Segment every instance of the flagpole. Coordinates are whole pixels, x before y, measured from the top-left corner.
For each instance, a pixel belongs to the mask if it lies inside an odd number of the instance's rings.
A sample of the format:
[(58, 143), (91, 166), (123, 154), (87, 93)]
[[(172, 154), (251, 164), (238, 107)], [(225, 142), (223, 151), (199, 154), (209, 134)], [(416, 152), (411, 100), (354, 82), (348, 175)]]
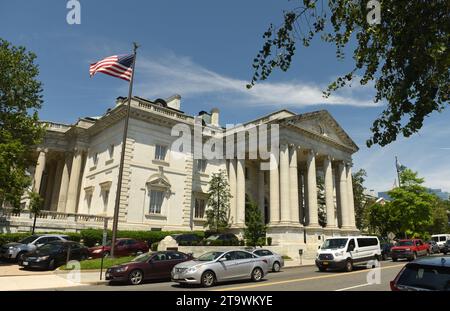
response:
[(399, 188), (401, 188), (401, 184), (400, 175), (399, 165), (398, 160), (396, 155), (395, 158), (396, 164), (395, 162), (396, 167), (398, 182)]
[(114, 213), (113, 217), (112, 236), (111, 251), (110, 253), (111, 257), (114, 257), (115, 246), (117, 238), (118, 221), (119, 215), (120, 203), (120, 199), (122, 188), (122, 183), (124, 163), (126, 147), (127, 136), (129, 120), (132, 94), (134, 77), (135, 69), (136, 58), (138, 45), (134, 41), (133, 46), (133, 55), (132, 72), (129, 86), (128, 99), (126, 110), (126, 114), (123, 135), (120, 162), (118, 180), (116, 195)]

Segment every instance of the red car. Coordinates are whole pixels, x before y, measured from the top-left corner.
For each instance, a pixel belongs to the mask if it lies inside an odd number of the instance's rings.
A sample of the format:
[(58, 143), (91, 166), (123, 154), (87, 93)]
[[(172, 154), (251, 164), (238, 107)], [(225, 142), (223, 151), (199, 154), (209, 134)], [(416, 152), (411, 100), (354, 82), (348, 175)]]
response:
[[(147, 244), (144, 242), (133, 239), (125, 238), (121, 238), (116, 240), (116, 244), (114, 252), (114, 256), (126, 256), (148, 252), (149, 248)], [(105, 246), (98, 246), (89, 248), (90, 257), (95, 258), (100, 258), (103, 256), (108, 256), (111, 251), (111, 246), (109, 241), (109, 244)]]
[(404, 258), (410, 260), (414, 260), (420, 256), (429, 256), (429, 245), (421, 240), (419, 239), (405, 239), (403, 240), (399, 240), (396, 245), (391, 248), (391, 256), (393, 261), (395, 262), (399, 259)]
[(169, 279), (171, 275), (171, 271), (175, 265), (185, 261), (192, 260), (192, 256), (176, 251), (163, 251), (161, 252), (156, 252), (143, 254), (137, 257), (130, 262), (111, 267), (106, 272), (106, 280), (113, 281), (128, 281), (130, 284), (135, 285), (141, 284), (144, 280), (153, 279)]

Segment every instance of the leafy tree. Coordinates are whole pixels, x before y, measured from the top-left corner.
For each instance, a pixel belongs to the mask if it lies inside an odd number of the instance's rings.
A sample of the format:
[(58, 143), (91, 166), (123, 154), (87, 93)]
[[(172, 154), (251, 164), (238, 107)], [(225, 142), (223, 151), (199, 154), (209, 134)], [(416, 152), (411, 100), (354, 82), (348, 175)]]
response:
[(203, 225), (211, 230), (215, 230), (216, 233), (222, 232), (229, 228), (230, 208), (230, 200), (231, 196), (228, 181), (224, 170), (221, 170), (217, 173), (213, 173), (209, 182), (209, 188), (208, 192), (209, 196), (208, 201), (208, 208), (206, 211), (207, 222)]
[(436, 198), (436, 204), (432, 210), (432, 223), (428, 229), (429, 234), (435, 234), (446, 233), (450, 232), (448, 213), (448, 208), (450, 205), (450, 201), (446, 201)]
[(373, 80), (376, 92), (374, 102), (388, 102), (383, 112), (372, 124), (372, 137), (365, 142), (369, 147), (375, 144), (384, 146), (396, 140), (399, 134), (408, 137), (421, 129), (425, 117), (436, 111), (441, 111), (448, 107), (449, 82), (449, 33), (450, 17), (447, 0), (426, 0), (404, 1), (379, 0), (381, 11), (381, 20), (379, 24), (368, 23), (368, 16), (372, 8), (367, 9), (368, 1), (340, 0), (296, 0), (300, 3), (298, 7), (285, 11), (283, 23), (278, 27), (271, 24), (263, 36), (264, 42), (253, 63), (254, 73), (248, 88), (252, 87), (257, 81), (267, 79), (276, 67), (286, 72), (290, 67), (298, 42), (308, 48), (316, 34), (322, 34), (321, 39), (335, 45), (337, 58), (341, 61), (345, 56), (344, 50), (356, 43), (353, 53), (354, 67), (346, 74), (339, 77), (329, 85), (324, 94), (328, 96), (334, 91), (356, 80), (363, 86)]
[(365, 230), (368, 226), (367, 219), (367, 209), (375, 203), (375, 199), (372, 198), (366, 195), (365, 192), (366, 189), (364, 185), (367, 175), (366, 171), (363, 169), (361, 169), (356, 172), (352, 174), (352, 178), (353, 194), (355, 214), (356, 227), (361, 230)]
[(252, 246), (263, 245), (266, 233), (266, 226), (263, 219), (261, 211), (257, 204), (252, 200), (251, 200), (246, 203), (245, 212), (245, 221), (246, 227), (244, 230), (244, 237), (248, 246)]
[(37, 111), (41, 107), (42, 99), (42, 90), (41, 83), (36, 80), (39, 73), (37, 65), (34, 63), (36, 56), (22, 47), (15, 47), (8, 42), (0, 38), (0, 207), (6, 202), (16, 208), (20, 208), (20, 199), (24, 191), (30, 184), (31, 180), (26, 171), (34, 162), (32, 148), (42, 140), (44, 129), (39, 125)]
[(34, 234), (36, 225), (36, 219), (43, 207), (44, 200), (40, 195), (39, 193), (35, 192), (31, 192), (29, 193), (30, 205), (29, 204), (30, 211), (34, 217), (32, 230), (32, 234)]
[(326, 200), (325, 193), (324, 178), (321, 176), (317, 176), (316, 180), (317, 186), (317, 193), (318, 213), (318, 219), (320, 226), (325, 227), (327, 223), (326, 214)]
[(396, 226), (391, 217), (390, 212), (390, 206), (387, 204), (376, 203), (369, 206), (366, 211), (367, 227), (370, 233), (376, 234), (385, 238), (389, 232), (393, 232)]

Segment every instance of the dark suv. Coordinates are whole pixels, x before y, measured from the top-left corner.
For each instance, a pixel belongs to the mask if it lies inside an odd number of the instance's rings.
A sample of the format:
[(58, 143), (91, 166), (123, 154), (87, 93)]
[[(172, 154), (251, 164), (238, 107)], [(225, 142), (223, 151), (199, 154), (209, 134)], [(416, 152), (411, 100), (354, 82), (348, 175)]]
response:
[(171, 236), (176, 240), (179, 245), (196, 245), (202, 240), (198, 235), (189, 233), (185, 233), (187, 234), (175, 234)]
[(205, 245), (213, 245), (218, 243), (214, 241), (220, 241), (219, 243), (223, 245), (237, 245), (239, 244), (239, 240), (236, 235), (235, 235), (231, 233), (224, 233), (222, 234), (215, 234), (208, 237), (204, 242)]
[(390, 282), (391, 291), (450, 291), (450, 257), (444, 256), (440, 256), (438, 257), (433, 257), (421, 258), (407, 264), (403, 268), (398, 274), (394, 280)]
[(443, 251), (441, 252), (445, 255), (448, 253), (450, 253), (450, 240), (447, 240), (443, 246), (441, 251)]

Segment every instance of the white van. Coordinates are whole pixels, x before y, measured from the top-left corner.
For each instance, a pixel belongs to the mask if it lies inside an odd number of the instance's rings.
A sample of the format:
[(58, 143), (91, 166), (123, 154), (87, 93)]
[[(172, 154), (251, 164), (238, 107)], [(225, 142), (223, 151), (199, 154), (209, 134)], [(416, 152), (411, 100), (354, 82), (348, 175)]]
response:
[(431, 239), (436, 242), (436, 243), (439, 247), (440, 251), (442, 251), (442, 249), (447, 240), (450, 240), (450, 234), (436, 234), (431, 236)]
[(327, 238), (321, 247), (319, 247), (315, 262), (320, 271), (326, 271), (328, 268), (333, 269), (342, 269), (346, 271), (352, 271), (354, 265), (367, 265), (370, 261), (379, 260), (381, 257), (381, 253), (380, 242), (376, 236), (344, 236), (340, 237)]

